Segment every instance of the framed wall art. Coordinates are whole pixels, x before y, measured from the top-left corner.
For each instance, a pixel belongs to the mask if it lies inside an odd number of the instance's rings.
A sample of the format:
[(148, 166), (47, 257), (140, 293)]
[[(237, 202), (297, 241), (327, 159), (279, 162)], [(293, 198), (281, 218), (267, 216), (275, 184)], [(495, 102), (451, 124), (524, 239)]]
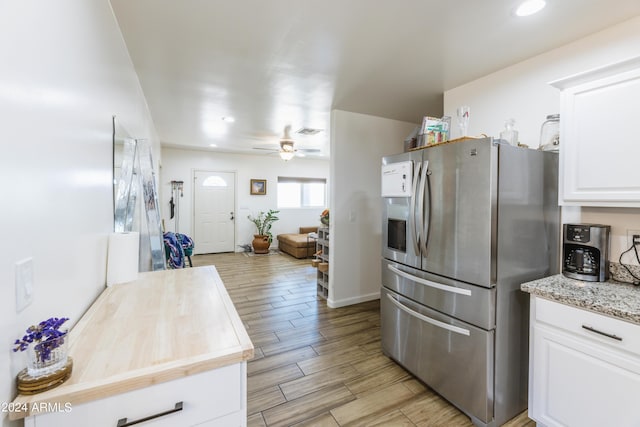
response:
[(251, 179), (250, 182), (250, 194), (253, 195), (266, 195), (267, 185), (267, 181), (264, 179)]

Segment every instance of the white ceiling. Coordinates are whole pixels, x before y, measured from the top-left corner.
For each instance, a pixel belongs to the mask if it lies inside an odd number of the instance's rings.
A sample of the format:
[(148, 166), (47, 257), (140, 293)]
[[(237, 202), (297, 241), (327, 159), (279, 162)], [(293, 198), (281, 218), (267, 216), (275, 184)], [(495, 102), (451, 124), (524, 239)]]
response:
[[(330, 110), (338, 109), (418, 123), (424, 115), (439, 115), (442, 111), (442, 93), (447, 90), (640, 14), (640, 0), (547, 0), (547, 6), (540, 14), (519, 19), (512, 14), (519, 0), (115, 0), (111, 1), (162, 143), (166, 146), (185, 146), (222, 151), (264, 153), (252, 147), (277, 147), (285, 125), (291, 125), (297, 148), (319, 148), (321, 156), (328, 156)], [(321, 134), (307, 137), (294, 133), (302, 127), (325, 129)], [(234, 116), (236, 123), (224, 123), (222, 116)]]

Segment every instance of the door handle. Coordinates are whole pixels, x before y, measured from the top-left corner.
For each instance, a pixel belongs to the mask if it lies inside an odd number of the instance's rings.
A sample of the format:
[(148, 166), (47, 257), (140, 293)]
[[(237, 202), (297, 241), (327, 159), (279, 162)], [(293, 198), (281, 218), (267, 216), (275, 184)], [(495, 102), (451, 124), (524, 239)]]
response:
[(419, 237), (418, 230), (418, 226), (416, 218), (417, 214), (416, 209), (416, 199), (418, 195), (417, 191), (419, 187), (420, 173), (421, 163), (417, 162), (414, 167), (413, 180), (412, 191), (410, 200), (409, 225), (413, 236), (412, 243), (414, 247), (415, 254), (420, 257)]
[(397, 268), (389, 264), (388, 265), (388, 269), (399, 276), (403, 277), (416, 283), (429, 287), (449, 292), (467, 296), (471, 296), (473, 294), (470, 290), (447, 285), (442, 284), (431, 281), (412, 275)]
[(407, 307), (394, 298), (391, 294), (387, 294), (387, 296), (392, 303), (399, 309), (405, 312), (411, 316), (419, 319), (425, 322), (446, 330), (463, 335), (468, 336), (470, 335), (470, 331), (466, 329), (454, 326), (431, 318), (415, 311)]
[[(420, 190), (422, 198), (421, 205), (421, 212), (420, 214), (422, 223), (421, 227), (422, 233), (421, 252), (423, 257), (427, 257), (427, 249), (430, 218), (430, 207), (431, 197), (428, 179), (428, 175), (430, 175), (429, 166), (429, 160), (424, 161), (421, 182), (421, 188)], [(429, 190), (428, 199), (425, 194), (425, 190)]]
[(230, 212), (230, 220), (234, 221), (232, 220), (234, 220), (234, 213), (232, 212)]

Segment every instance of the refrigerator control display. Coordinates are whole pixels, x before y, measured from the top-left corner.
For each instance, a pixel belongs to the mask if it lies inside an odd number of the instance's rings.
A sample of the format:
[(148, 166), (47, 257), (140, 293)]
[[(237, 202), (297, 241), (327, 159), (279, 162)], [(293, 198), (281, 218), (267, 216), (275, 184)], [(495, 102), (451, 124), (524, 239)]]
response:
[(413, 179), (412, 172), (412, 161), (405, 161), (382, 166), (382, 183), (381, 187), (382, 191), (382, 197), (411, 197)]

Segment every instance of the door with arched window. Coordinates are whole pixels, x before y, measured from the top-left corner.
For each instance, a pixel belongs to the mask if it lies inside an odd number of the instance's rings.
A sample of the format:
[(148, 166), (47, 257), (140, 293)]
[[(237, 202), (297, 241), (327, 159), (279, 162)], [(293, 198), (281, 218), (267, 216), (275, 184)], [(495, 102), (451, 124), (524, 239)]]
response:
[(194, 239), (195, 243), (194, 254), (230, 252), (235, 251), (235, 172), (194, 171)]

